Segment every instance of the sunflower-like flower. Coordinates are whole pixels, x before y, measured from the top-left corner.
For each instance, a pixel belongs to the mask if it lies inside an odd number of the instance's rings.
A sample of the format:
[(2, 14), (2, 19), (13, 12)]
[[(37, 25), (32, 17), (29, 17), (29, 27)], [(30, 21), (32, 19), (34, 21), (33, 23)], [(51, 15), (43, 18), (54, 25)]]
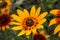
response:
[(13, 22), (12, 23), (12, 18), (8, 11), (4, 12), (5, 11), (2, 12), (1, 10), (0, 17), (0, 30), (5, 30), (5, 28), (9, 29), (9, 24), (18, 24)]
[(51, 36), (43, 33), (45, 32), (43, 31), (38, 32), (40, 33), (35, 33), (33, 37), (35, 37), (32, 39), (37, 40), (46, 40)]
[[(57, 34), (57, 32), (59, 37), (60, 37), (60, 11), (59, 9), (53, 9), (55, 10), (51, 10), (50, 13), (56, 16), (56, 18), (52, 19), (49, 24), (49, 27), (54, 24), (58, 24), (55, 29), (54, 31), (54, 35)], [(58, 32), (59, 32), (59, 33), (58, 33)]]
[(43, 18), (49, 13), (47, 12), (43, 12), (43, 13), (39, 15), (41, 8), (39, 7), (36, 11), (35, 6), (32, 6), (30, 13), (29, 15), (29, 13), (25, 8), (23, 11), (18, 9), (17, 8), (17, 12), (18, 16), (14, 14), (12, 14), (13, 19), (17, 21), (18, 21), (19, 25), (18, 23), (18, 26), (13, 27), (12, 30), (23, 30), (17, 35), (19, 36), (23, 35), (25, 33), (27, 35), (28, 35), (32, 32), (35, 33), (36, 31), (36, 29), (43, 28), (44, 28), (42, 24), (46, 21), (46, 18)]
[(8, 10), (9, 13), (10, 11), (10, 7), (12, 3), (11, 4), (11, 0), (0, 0), (0, 9), (2, 12), (6, 10)]

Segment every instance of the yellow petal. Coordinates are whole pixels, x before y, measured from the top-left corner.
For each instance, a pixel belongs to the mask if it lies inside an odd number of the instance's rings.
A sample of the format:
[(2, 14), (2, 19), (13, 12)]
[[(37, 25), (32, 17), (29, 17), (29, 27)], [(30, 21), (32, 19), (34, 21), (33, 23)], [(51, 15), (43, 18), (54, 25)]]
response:
[(6, 28), (9, 29), (9, 26), (7, 24)]
[(4, 27), (3, 25), (2, 30), (5, 30), (5, 26)]
[(36, 12), (36, 13), (34, 17), (38, 17), (41, 10), (41, 8), (39, 7)]
[(15, 25), (21, 25), (21, 23), (15, 22), (11, 22), (8, 24)]
[(20, 17), (23, 13), (23, 11), (19, 9), (17, 9), (17, 12)]
[(11, 3), (12, 5), (11, 0), (6, 1), (8, 0), (3, 0), (9, 4), (7, 5), (11, 5)]
[(44, 12), (38, 17), (36, 18), (38, 19), (43, 19), (48, 13), (49, 12)]
[(39, 19), (39, 24), (44, 24), (42, 23), (46, 22), (46, 19), (44, 18), (40, 20)]
[(11, 28), (13, 29), (11, 30), (20, 30), (24, 28), (21, 26), (16, 26)]
[(53, 9), (55, 10), (51, 10), (50, 13), (56, 16), (58, 11), (60, 10), (56, 9)]
[(5, 11), (8, 15), (10, 12), (10, 6), (7, 6)]
[(4, 14), (5, 12), (5, 8), (3, 9), (1, 9), (1, 13)]
[(56, 21), (56, 18), (55, 18), (51, 20), (49, 24), (49, 28), (51, 25), (58, 23)]
[(0, 4), (2, 4), (2, 0), (0, 0)]
[(21, 10), (17, 9), (17, 14), (21, 17), (19, 18), (23, 20), (25, 17), (24, 12)]
[(26, 30), (26, 35), (30, 35), (31, 31), (32, 30)]
[(58, 25), (57, 25), (54, 31), (54, 35), (55, 34), (60, 31), (60, 24)]
[(60, 36), (60, 31), (58, 34), (59, 38)]
[(40, 31), (39, 33), (44, 35), (44, 30)]
[(23, 22), (22, 21), (19, 16), (18, 16), (14, 14), (13, 14), (10, 16), (14, 18), (13, 19), (19, 22)]
[(44, 29), (43, 25), (38, 24), (36, 27), (38, 28), (36, 29), (42, 29), (40, 28)]
[(29, 17), (29, 12), (25, 9), (22, 11), (25, 13), (23, 13), (25, 17)]
[(31, 37), (28, 35), (25, 37), (29, 39)]
[(45, 36), (47, 40), (50, 36), (51, 35), (45, 35)]
[(35, 16), (35, 10), (36, 12), (35, 6), (32, 6), (30, 13), (30, 16), (33, 17)]
[(23, 35), (25, 32), (25, 30), (23, 30), (17, 35), (19, 36)]
[(33, 28), (32, 30), (33, 34), (36, 33), (36, 28)]

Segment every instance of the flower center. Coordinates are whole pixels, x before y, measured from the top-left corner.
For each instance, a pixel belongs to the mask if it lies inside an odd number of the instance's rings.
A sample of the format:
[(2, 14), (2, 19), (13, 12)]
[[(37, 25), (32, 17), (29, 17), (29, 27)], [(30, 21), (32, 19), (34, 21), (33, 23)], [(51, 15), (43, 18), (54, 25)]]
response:
[(41, 34), (35, 34), (34, 36), (34, 40), (46, 40), (45, 36), (44, 36)]
[(0, 16), (0, 27), (3, 26), (4, 26), (8, 25), (11, 20), (10, 16), (6, 14), (4, 14)]
[(32, 19), (28, 19), (26, 22), (27, 27), (28, 26), (30, 26), (34, 25), (34, 21)]
[(0, 4), (1, 5), (0, 8), (6, 8), (7, 6), (7, 2), (3, 2), (5, 3)]

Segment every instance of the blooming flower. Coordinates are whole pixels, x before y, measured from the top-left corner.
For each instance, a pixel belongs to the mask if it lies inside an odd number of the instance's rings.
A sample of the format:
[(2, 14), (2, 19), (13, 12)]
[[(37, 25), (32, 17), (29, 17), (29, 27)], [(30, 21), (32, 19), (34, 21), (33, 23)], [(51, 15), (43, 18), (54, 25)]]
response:
[(35, 33), (34, 36), (34, 40), (46, 40), (51, 36), (47, 35), (44, 35), (44, 31), (39, 32), (41, 33)]
[(3, 0), (5, 1), (0, 0), (0, 8), (2, 12), (6, 10), (8, 10), (8, 13), (10, 11), (10, 7), (12, 3), (11, 4), (11, 0)]
[(43, 13), (39, 15), (41, 8), (39, 7), (36, 11), (35, 6), (32, 6), (30, 13), (29, 15), (29, 12), (25, 9), (22, 11), (18, 9), (17, 8), (17, 12), (18, 16), (14, 14), (12, 14), (13, 19), (19, 22), (18, 26), (13, 27), (12, 30), (23, 30), (17, 35), (19, 36), (24, 34), (24, 32), (27, 36), (28, 35), (32, 32), (35, 33), (36, 31), (36, 29), (43, 28), (43, 25), (42, 25), (46, 20), (46, 18), (43, 18), (49, 13), (47, 12), (43, 12)]
[[(50, 13), (56, 16), (57, 17), (51, 20), (49, 24), (49, 26), (53, 25), (53, 24), (58, 24), (56, 27), (54, 31), (54, 36), (57, 32), (59, 37), (60, 37), (60, 32), (59, 32), (60, 31), (60, 10), (56, 9), (50, 11)], [(59, 32), (59, 33), (58, 32)]]
[(9, 29), (9, 24), (18, 24), (14, 22), (12, 22), (12, 18), (10, 14), (9, 13), (11, 12), (6, 12), (2, 11), (4, 12), (1, 11), (0, 18), (0, 30), (5, 30), (5, 28)]

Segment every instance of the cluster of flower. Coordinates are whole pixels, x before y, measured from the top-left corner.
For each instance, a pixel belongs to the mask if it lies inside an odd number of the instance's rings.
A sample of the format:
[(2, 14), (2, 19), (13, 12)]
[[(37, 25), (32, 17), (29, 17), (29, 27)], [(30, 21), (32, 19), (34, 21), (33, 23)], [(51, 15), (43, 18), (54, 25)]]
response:
[[(5, 28), (9, 30), (10, 29), (10, 26), (9, 25), (17, 25), (11, 28), (11, 30), (21, 30), (21, 32), (17, 35), (20, 36), (22, 35), (25, 34), (25, 35), (30, 35), (31, 34), (31, 31), (33, 33), (34, 36), (34, 40), (40, 39), (39, 40), (46, 40), (47, 38), (50, 37), (50, 35), (44, 35), (44, 30), (41, 30), (40, 32), (37, 32), (37, 29), (44, 29), (43, 23), (45, 23), (48, 20), (45, 17), (48, 14), (48, 12), (43, 12), (43, 13), (40, 13), (41, 10), (41, 7), (38, 7), (37, 10), (36, 10), (35, 6), (32, 6), (30, 13), (26, 9), (20, 10), (20, 9), (15, 10), (16, 10), (18, 15), (12, 13), (12, 14), (10, 14), (10, 7), (13, 4), (10, 2), (10, 0), (5, 0), (4, 3), (2, 1), (0, 1), (1, 6), (0, 6), (1, 14), (0, 14), (0, 30), (4, 31), (5, 30)], [(56, 16), (56, 18), (53, 19), (49, 23), (48, 27), (52, 26), (53, 24), (58, 24), (57, 27), (54, 29), (54, 35), (58, 33), (59, 38), (60, 37), (60, 32), (59, 32), (60, 31), (60, 10), (59, 9), (54, 9), (50, 11), (51, 14)], [(14, 20), (16, 20), (14, 21)], [(3, 3), (3, 4), (2, 3)], [(59, 33), (58, 32), (59, 32)]]

